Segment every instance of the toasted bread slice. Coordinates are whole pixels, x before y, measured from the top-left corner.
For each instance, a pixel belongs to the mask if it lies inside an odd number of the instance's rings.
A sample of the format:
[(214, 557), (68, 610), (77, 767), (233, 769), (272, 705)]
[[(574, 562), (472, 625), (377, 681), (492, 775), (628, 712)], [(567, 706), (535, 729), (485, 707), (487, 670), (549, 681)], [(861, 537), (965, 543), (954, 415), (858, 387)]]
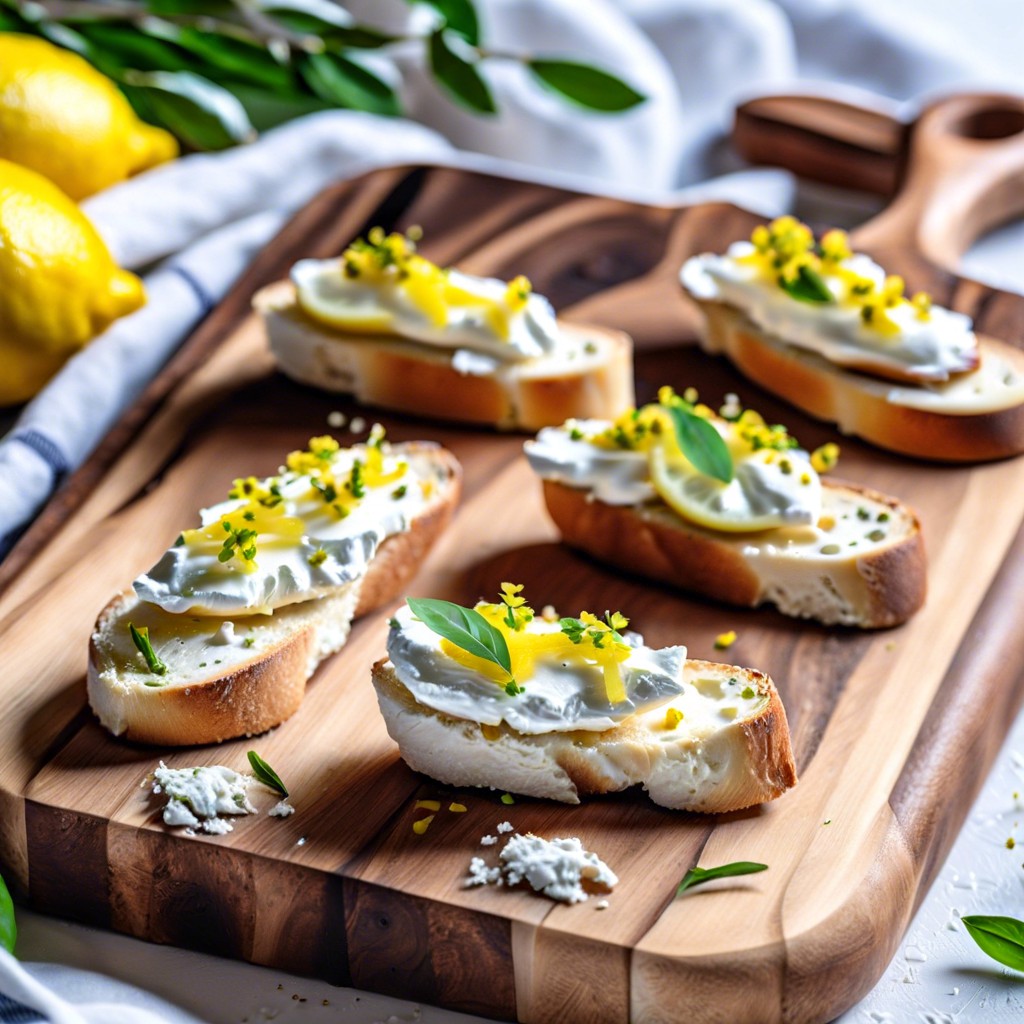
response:
[(879, 379), (836, 366), (815, 353), (795, 347), (758, 329), (746, 315), (728, 304), (694, 298), (706, 318), (702, 344), (707, 352), (725, 355), (748, 378), (818, 419), (836, 423), (840, 430), (896, 452), (930, 460), (964, 462), (991, 460), (1024, 453), (1024, 351), (990, 337), (979, 337), (980, 367), (972, 372), (958, 375), (947, 382), (915, 385)]
[(454, 366), (452, 351), (388, 336), (361, 336), (338, 331), (313, 319), (297, 305), (294, 286), (286, 280), (261, 289), (254, 298), (254, 306), (264, 319), (272, 351), (284, 373), (300, 382), (331, 391), (350, 394), (368, 405), (439, 419), (493, 426), (503, 430), (530, 431), (564, 422), (568, 418), (613, 418), (634, 403), (631, 339), (624, 332), (560, 322), (561, 329), (587, 343), (574, 360), (538, 358), (479, 372), (461, 372)]
[(610, 505), (593, 498), (589, 491), (546, 479), (543, 484), (546, 504), (566, 543), (616, 567), (725, 602), (745, 606), (772, 603), (784, 614), (836, 624), (873, 628), (892, 626), (904, 621), (923, 605), (926, 591), (926, 564), (920, 525), (912, 509), (875, 491), (825, 478), (822, 482), (824, 523), (831, 528), (782, 528), (756, 533), (724, 533), (687, 522), (661, 501), (637, 506)]
[[(344, 646), (353, 619), (401, 595), (452, 516), (459, 498), (461, 473), (455, 458), (437, 445), (422, 443), (394, 447), (432, 460), (437, 482), (433, 497), (404, 532), (391, 535), (381, 543), (365, 575), (326, 597), (279, 607), (272, 615), (214, 616), (169, 613), (129, 592), (113, 599), (99, 616), (90, 643), (87, 683), (89, 701), (100, 722), (114, 734), (139, 742), (167, 745), (198, 745), (262, 732), (290, 718), (301, 702), (307, 681), (321, 661)], [(127, 624), (148, 628), (155, 654), (169, 667), (164, 676), (150, 672), (133, 643)]]
[[(688, 692), (670, 704), (683, 710), (683, 719), (672, 728), (666, 723), (666, 707), (634, 715), (606, 732), (577, 731), (524, 735), (504, 724), (485, 732), (478, 723), (444, 715), (417, 702), (395, 674), (392, 663), (383, 660), (373, 665), (372, 676), (388, 731), (409, 767), (449, 785), (485, 787), (574, 804), (583, 796), (620, 791), (641, 784), (653, 801), (668, 808), (713, 813), (734, 811), (774, 799), (797, 782), (785, 710), (770, 677), (756, 671), (700, 661), (687, 661), (684, 672)], [(753, 714), (728, 719), (731, 692), (750, 686), (762, 698)], [(711, 723), (703, 715), (699, 726), (687, 722), (687, 700), (711, 701), (722, 709)]]

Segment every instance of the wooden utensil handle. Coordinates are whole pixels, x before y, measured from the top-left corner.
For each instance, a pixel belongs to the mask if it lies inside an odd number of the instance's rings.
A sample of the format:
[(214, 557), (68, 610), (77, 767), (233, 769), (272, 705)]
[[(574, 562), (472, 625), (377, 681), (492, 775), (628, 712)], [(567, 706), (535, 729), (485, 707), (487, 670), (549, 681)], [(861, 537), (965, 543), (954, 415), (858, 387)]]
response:
[(983, 93), (955, 95), (928, 105), (912, 125), (904, 125), (882, 101), (873, 107), (838, 98), (794, 95), (759, 97), (738, 107), (733, 137), (736, 147), (749, 161), (781, 166), (807, 178), (895, 197), (883, 212), (854, 232), (857, 245), (870, 250), (898, 246), (915, 250), (939, 266), (955, 271), (963, 253), (980, 237), (1002, 223), (1024, 214), (1024, 97), (1010, 94)]
[(782, 167), (804, 178), (891, 197), (897, 192), (908, 126), (897, 117), (895, 104), (880, 97), (875, 101), (853, 102), (833, 95), (764, 95), (743, 103), (736, 108), (732, 137), (735, 148), (748, 162)]

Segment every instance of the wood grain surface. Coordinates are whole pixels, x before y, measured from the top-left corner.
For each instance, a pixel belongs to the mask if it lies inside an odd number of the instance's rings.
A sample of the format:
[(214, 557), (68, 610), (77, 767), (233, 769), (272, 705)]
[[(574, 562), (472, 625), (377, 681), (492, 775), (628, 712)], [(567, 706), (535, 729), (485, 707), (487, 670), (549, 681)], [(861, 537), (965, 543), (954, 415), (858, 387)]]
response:
[[(930, 562), (930, 593), (924, 610), (905, 627), (872, 635), (799, 623), (774, 613), (717, 606), (607, 571), (560, 546), (517, 438), (357, 410), (350, 403), (294, 384), (276, 373), (246, 300), (298, 256), (333, 254), (370, 223), (424, 226), (426, 256), (477, 273), (524, 274), (568, 316), (625, 328), (635, 335), (639, 399), (651, 399), (660, 384), (696, 385), (710, 401), (731, 390), (812, 447), (834, 437), (830, 428), (794, 413), (693, 347), (695, 315), (674, 281), (681, 259), (747, 235), (756, 219), (731, 205), (655, 208), (454, 170), (397, 168), (380, 171), (322, 194), (281, 234), (193, 339), (23, 547), (0, 595), (0, 869), (34, 907), (153, 940), (196, 948), (494, 1017), (527, 1022), (824, 1021), (853, 1003), (879, 977), (951, 843), (1024, 695), (1024, 638), (1015, 619), (1024, 594), (1024, 470), (1019, 460), (971, 468), (922, 465), (844, 439), (841, 476), (899, 495), (921, 512)], [(651, 644), (686, 643), (692, 657), (716, 659), (712, 639), (730, 627), (740, 636), (729, 657), (772, 674), (787, 706), (801, 781), (792, 793), (764, 808), (717, 818), (659, 810), (637, 791), (566, 806), (525, 799), (506, 807), (491, 792), (448, 791), (404, 767), (384, 729), (369, 681), (369, 665), (383, 653), (388, 608), (357, 623), (346, 648), (319, 669), (296, 716), (266, 736), (174, 753), (122, 743), (102, 731), (85, 706), (85, 646), (98, 609), (156, 558), (197, 509), (222, 497), (235, 475), (271, 473), (286, 452), (327, 429), (327, 414), (336, 409), (381, 420), (395, 440), (434, 438), (455, 452), (465, 469), (464, 503), (410, 591), (470, 603), (508, 578), (524, 583), (533, 602), (563, 609), (621, 607)], [(287, 779), (298, 812), (290, 818), (245, 817), (223, 838), (188, 837), (163, 827), (158, 806), (139, 785), (157, 763), (244, 766), (253, 747)], [(502, 819), (544, 836), (577, 835), (621, 876), (607, 910), (557, 905), (526, 891), (462, 887), (469, 860)], [(1024, 299), (951, 277), (905, 249), (884, 254), (909, 285), (974, 316), (985, 332), (1014, 341), (1024, 326)], [(764, 874), (673, 896), (687, 868), (742, 859), (770, 864)], [(467, 814), (438, 813), (426, 835), (414, 834), (415, 799), (427, 796), (466, 803)]]

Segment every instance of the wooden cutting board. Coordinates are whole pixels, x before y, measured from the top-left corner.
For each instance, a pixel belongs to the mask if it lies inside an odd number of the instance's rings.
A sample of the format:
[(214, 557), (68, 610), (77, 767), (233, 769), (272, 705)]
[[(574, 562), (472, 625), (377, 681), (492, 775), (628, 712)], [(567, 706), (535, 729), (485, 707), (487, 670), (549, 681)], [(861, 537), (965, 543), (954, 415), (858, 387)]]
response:
[[(844, 439), (840, 475), (903, 496), (921, 513), (930, 561), (929, 602), (912, 622), (896, 630), (866, 635), (703, 602), (595, 566), (559, 545), (517, 438), (357, 410), (352, 403), (294, 385), (276, 373), (247, 303), (255, 288), (284, 274), (296, 257), (332, 255), (370, 225), (425, 228), (424, 253), (441, 263), (505, 277), (524, 272), (568, 316), (627, 328), (637, 340), (638, 397), (650, 400), (660, 384), (696, 385), (710, 401), (731, 389), (813, 448), (835, 432), (788, 409), (693, 347), (696, 317), (674, 281), (683, 258), (747, 235), (758, 219), (728, 204), (656, 208), (448, 168), (389, 168), (328, 190), (303, 210), (265, 252), (0, 569), (0, 872), (38, 909), (136, 935), (502, 1019), (530, 1022), (822, 1021), (846, 1009), (877, 980), (948, 850), (1024, 695), (1024, 531), (1024, 462), (969, 467), (920, 464)], [(570, 807), (523, 799), (508, 807), (490, 793), (449, 791), (407, 770), (383, 728), (368, 677), (369, 664), (383, 653), (388, 608), (357, 623), (347, 647), (318, 670), (299, 713), (268, 736), (183, 752), (129, 745), (106, 735), (85, 706), (86, 645), (95, 614), (239, 475), (272, 473), (286, 452), (325, 430), (332, 409), (382, 421), (393, 439), (435, 438), (455, 452), (466, 470), (463, 506), (411, 591), (471, 603), (507, 580), (523, 582), (532, 601), (564, 610), (622, 608), (653, 645), (684, 642), (694, 658), (714, 658), (713, 637), (730, 628), (740, 636), (728, 657), (772, 673), (788, 710), (801, 781), (792, 793), (764, 808), (717, 818), (660, 810), (637, 791)], [(254, 748), (288, 781), (298, 813), (288, 819), (244, 818), (228, 836), (203, 839), (168, 830), (140, 784), (161, 758), (171, 765), (219, 763), (242, 769)], [(469, 859), (484, 852), (479, 839), (506, 818), (520, 831), (578, 836), (620, 875), (609, 907), (556, 905), (530, 892), (462, 887)], [(982, 331), (1019, 343), (1024, 329), (1024, 298), (957, 278), (925, 261), (907, 232), (874, 243), (909, 285), (975, 317)], [(768, 863), (764, 874), (673, 896), (687, 868), (743, 859)], [(441, 798), (443, 806), (425, 835), (413, 833), (416, 798)], [(444, 810), (453, 796), (469, 808), (463, 815)]]

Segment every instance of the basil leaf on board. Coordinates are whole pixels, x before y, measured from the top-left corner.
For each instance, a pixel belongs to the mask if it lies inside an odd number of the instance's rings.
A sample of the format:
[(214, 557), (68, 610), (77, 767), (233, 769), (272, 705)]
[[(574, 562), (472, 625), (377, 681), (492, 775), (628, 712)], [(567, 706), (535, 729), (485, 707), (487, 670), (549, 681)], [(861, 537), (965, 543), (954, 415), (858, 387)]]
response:
[(101, 51), (120, 62), (123, 66), (142, 71), (162, 70), (167, 71), (189, 70), (195, 66), (195, 61), (191, 60), (171, 45), (162, 40), (148, 36), (130, 26), (97, 21), (80, 23), (76, 27), (78, 32), (88, 40), (97, 51)]
[(503, 634), (488, 622), (479, 612), (444, 600), (424, 598), (407, 598), (407, 602), (414, 615), (431, 630), (467, 652), (499, 666), (511, 675), (511, 662), (509, 650)]
[(723, 438), (709, 421), (685, 408), (674, 406), (666, 406), (674, 425), (676, 438), (682, 452), (700, 473), (728, 484), (733, 478), (733, 463), (731, 455)]
[(146, 119), (158, 121), (194, 149), (215, 150), (254, 139), (255, 132), (242, 104), (228, 90), (201, 76), (188, 71), (170, 72), (142, 72), (131, 70), (124, 73), (124, 84), (130, 99), (152, 115)]
[(396, 94), (389, 85), (361, 65), (339, 54), (333, 53), (307, 54), (300, 62), (299, 69), (304, 80), (315, 95), (338, 106), (389, 116), (397, 116), (400, 112), (400, 105)]
[(17, 932), (14, 911), (13, 902), (2, 876), (0, 876), (0, 947), (13, 954)]
[(289, 797), (289, 792), (276, 772), (253, 749), (247, 752), (248, 759), (257, 780), (280, 794), (285, 798)]
[(537, 79), (549, 89), (587, 109), (605, 112), (621, 112), (632, 108), (645, 101), (646, 97), (618, 78), (593, 66), (574, 62), (549, 60), (531, 60), (526, 65)]
[(748, 875), (762, 872), (768, 869), (768, 865), (755, 862), (738, 861), (712, 868), (706, 868), (695, 867), (689, 870), (683, 878), (676, 891), (677, 896), (693, 887), (715, 879)]
[(962, 922), (975, 942), (988, 956), (1005, 965), (1019, 971), (1024, 971), (1024, 922), (1012, 917), (973, 915), (962, 918)]
[(835, 299), (823, 278), (817, 271), (808, 266), (800, 266), (796, 280), (790, 281), (780, 279), (780, 287), (792, 297), (800, 301), (825, 304), (834, 303)]
[(474, 112), (493, 115), (497, 109), (494, 99), (486, 82), (473, 64), (457, 54), (447, 41), (444, 30), (440, 29), (431, 34), (429, 42), (429, 56), (431, 69), (434, 75), (456, 101)]

